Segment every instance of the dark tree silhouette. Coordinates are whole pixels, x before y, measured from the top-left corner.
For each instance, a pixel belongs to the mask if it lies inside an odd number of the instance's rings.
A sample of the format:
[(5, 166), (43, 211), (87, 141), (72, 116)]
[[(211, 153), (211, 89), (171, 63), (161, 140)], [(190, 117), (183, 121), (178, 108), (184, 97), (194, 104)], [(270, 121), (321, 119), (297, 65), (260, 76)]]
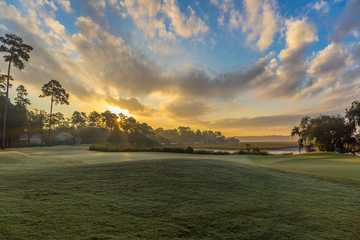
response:
[(14, 34), (4, 34), (6, 35), (0, 38), (0, 52), (4, 53), (3, 57), (4, 57), (5, 62), (8, 62), (8, 66), (7, 77), (5, 85), (5, 96), (6, 98), (3, 115), (2, 138), (2, 148), (5, 148), (6, 144), (6, 133), (7, 121), (9, 98), (9, 92), (11, 76), (10, 74), (12, 65), (13, 65), (20, 70), (24, 69), (25, 66), (24, 61), (28, 61), (30, 58), (30, 52), (34, 49), (29, 45), (25, 44), (21, 38)]
[(6, 86), (6, 80), (7, 76), (3, 74), (0, 74), (0, 96), (3, 96), (4, 92), (5, 94)]
[(360, 102), (358, 101), (354, 101), (349, 109), (346, 109), (346, 114), (345, 116), (348, 121), (348, 123), (353, 133), (356, 134), (356, 130), (360, 127)]
[(92, 127), (99, 127), (101, 124), (101, 114), (97, 113), (99, 112), (94, 111), (90, 113), (88, 117), (89, 125)]
[(115, 128), (117, 124), (117, 119), (118, 119), (117, 115), (109, 111), (104, 111), (106, 112), (101, 113), (102, 123), (103, 121), (104, 126), (112, 131)]
[(300, 128), (301, 127), (295, 126), (291, 131), (291, 135), (292, 137), (296, 137), (297, 135), (298, 139), (298, 150), (300, 154), (301, 152), (302, 147), (303, 149), (303, 133)]
[(40, 97), (51, 97), (50, 105), (49, 126), (49, 131), (48, 135), (50, 140), (51, 129), (52, 125), (52, 120), (53, 104), (58, 105), (58, 104), (62, 105), (64, 104), (69, 105), (69, 95), (59, 82), (56, 80), (52, 80), (42, 86), (42, 95), (38, 96)]
[(87, 119), (86, 113), (77, 111), (74, 111), (72, 115), (71, 121), (74, 127), (78, 128), (82, 128), (86, 127)]
[(17, 106), (25, 107), (31, 104), (29, 98), (27, 98), (28, 94), (27, 90), (26, 89), (23, 85), (19, 85), (16, 89), (16, 93), (15, 102)]

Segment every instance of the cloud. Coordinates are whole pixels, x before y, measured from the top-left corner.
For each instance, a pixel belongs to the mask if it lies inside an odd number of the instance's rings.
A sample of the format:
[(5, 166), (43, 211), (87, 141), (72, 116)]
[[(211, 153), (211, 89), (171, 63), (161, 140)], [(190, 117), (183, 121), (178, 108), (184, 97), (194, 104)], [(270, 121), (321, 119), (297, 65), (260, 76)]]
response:
[(342, 76), (346, 70), (348, 66), (352, 65), (353, 63), (352, 59), (343, 47), (335, 43), (331, 43), (325, 48), (321, 51), (316, 54), (314, 58), (310, 61), (309, 66), (307, 71), (309, 75), (312, 79), (311, 85), (303, 91), (302, 95), (317, 94), (321, 91), (326, 89), (333, 85)]
[(322, 91), (326, 91), (334, 95), (339, 95), (334, 89), (339, 89), (337, 85), (345, 87), (353, 83), (354, 79), (358, 78), (360, 77), (359, 73), (358, 68), (355, 63), (354, 56), (350, 53), (348, 49), (342, 45), (338, 43), (331, 43), (320, 51), (309, 61), (308, 66), (308, 74), (312, 80), (308, 87), (302, 91), (301, 96), (307, 96), (321, 93)]
[(206, 98), (210, 96), (212, 97), (219, 98), (228, 99), (233, 97), (244, 91), (248, 91), (252, 88), (260, 87), (268, 83), (268, 70), (267, 68), (271, 60), (273, 55), (271, 54), (259, 59), (258, 61), (247, 68), (214, 76), (211, 76), (207, 73), (201, 70), (197, 69), (182, 70), (171, 77), (173, 83), (175, 83), (175, 87), (182, 95), (200, 97)]
[(70, 0), (55, 0), (58, 5), (61, 6), (64, 11), (70, 13), (72, 10), (72, 8)]
[(174, 101), (165, 107), (166, 111), (170, 113), (171, 116), (178, 118), (186, 118), (197, 119), (197, 118), (207, 114), (212, 110), (212, 108), (204, 103), (199, 101), (192, 101), (181, 98)]
[(293, 126), (297, 124), (303, 116), (304, 115), (278, 115), (276, 116), (262, 116), (250, 118), (242, 118), (226, 119), (218, 120), (210, 124), (210, 126), (217, 128), (269, 128), (284, 127)]
[[(57, 20), (48, 15), (40, 14), (34, 17), (34, 21), (20, 14), (14, 7), (13, 12), (5, 10), (9, 15), (6, 21), (16, 22), (18, 31), (24, 34), (29, 41), (34, 44), (36, 50), (31, 61), (31, 65), (27, 70), (30, 76), (40, 80), (31, 83), (38, 86), (49, 79), (54, 78), (63, 81), (73, 94), (79, 98), (92, 98), (91, 92), (101, 95), (119, 95), (143, 97), (153, 94), (160, 93), (165, 96), (176, 95), (186, 97), (192, 97), (196, 99), (217, 98), (228, 99), (236, 96), (240, 93), (251, 89), (255, 89), (270, 83), (271, 74), (268, 69), (273, 56), (272, 54), (260, 59), (247, 68), (213, 76), (205, 71), (195, 68), (183, 68), (167, 70), (159, 66), (142, 54), (130, 48), (123, 39), (108, 32), (89, 17), (79, 17), (76, 22), (78, 32), (72, 35), (68, 34)], [(46, 23), (42, 25), (36, 24), (39, 22)], [(43, 18), (40, 22), (37, 18)]]
[(162, 10), (166, 16), (167, 15), (170, 20), (175, 33), (179, 36), (184, 38), (197, 37), (204, 33), (208, 32), (209, 28), (203, 20), (197, 16), (194, 10), (190, 7), (188, 7), (189, 12), (188, 16), (182, 14), (177, 4), (176, 0), (166, 0), (164, 6), (163, 4)]
[(244, 6), (245, 12), (242, 14), (239, 10), (233, 9), (229, 12), (229, 25), (232, 30), (239, 29), (246, 34), (248, 44), (251, 46), (255, 44), (259, 50), (263, 51), (267, 49), (272, 43), (276, 33), (278, 29), (279, 24), (278, 15), (276, 11), (276, 7), (274, 2), (270, 0), (244, 0)]
[(154, 110), (144, 105), (137, 99), (133, 97), (127, 99), (125, 98), (117, 98), (107, 97), (106, 101), (110, 104), (127, 110), (131, 113), (139, 115), (147, 116), (150, 115), (154, 112)]
[[(152, 38), (158, 38), (174, 41), (176, 36), (187, 39), (199, 37), (208, 32), (209, 29), (207, 25), (201, 18), (197, 16), (194, 10), (190, 7), (188, 7), (189, 14), (185, 15), (180, 11), (176, 0), (168, 0), (164, 1), (152, 0), (124, 0), (123, 5), (127, 12), (138, 28), (142, 30), (147, 37)], [(168, 20), (169, 24), (166, 24)]]
[(210, 0), (210, 3), (218, 8), (221, 12), (226, 13), (230, 12), (230, 10), (234, 8), (234, 5), (233, 0)]
[(345, 37), (350, 33), (355, 30), (359, 30), (360, 26), (360, 14), (359, 16), (360, 8), (360, 1), (358, 0), (348, 0), (346, 7), (339, 20), (337, 24), (335, 29), (335, 33), (333, 34), (332, 39), (335, 41), (339, 41)]
[[(355, 90), (360, 83), (360, 72), (358, 64), (360, 53), (358, 44), (349, 45), (334, 42), (307, 58), (306, 51), (318, 38), (316, 29), (308, 19), (288, 19), (285, 23), (285, 45), (278, 53), (272, 52), (246, 66), (242, 66), (227, 72), (215, 73), (190, 65), (171, 68), (159, 64), (157, 60), (132, 47), (128, 39), (112, 33), (94, 18), (83, 16), (77, 18), (75, 24), (77, 32), (73, 33), (57, 18), (56, 9), (57, 5), (50, 5), (30, 0), (25, 9), (19, 9), (10, 4), (0, 1), (0, 20), (2, 25), (23, 37), (25, 41), (35, 48), (24, 72), (14, 72), (17, 81), (39, 90), (42, 84), (52, 79), (58, 79), (71, 94), (71, 102), (77, 107), (86, 105), (88, 109), (111, 104), (127, 109), (135, 115), (157, 119), (163, 117), (170, 121), (189, 121), (193, 118), (196, 123), (208, 126), (234, 126), (250, 126), (250, 119), (225, 119), (208, 123), (202, 123), (201, 118), (205, 116), (211, 118), (219, 117), (218, 107), (223, 106), (224, 119), (233, 111), (230, 103), (235, 101), (243, 106), (258, 101), (260, 97), (267, 97), (270, 103), (275, 100), (290, 101), (297, 104), (306, 97), (313, 110), (326, 110), (341, 106), (358, 96)], [(165, 24), (154, 28), (154, 38), (161, 37), (160, 28), (176, 38), (196, 38), (206, 33), (191, 34), (181, 28), (188, 28), (190, 23), (185, 17), (192, 14), (190, 9), (178, 19), (182, 21), (180, 28), (176, 31), (171, 18), (165, 12), (164, 4), (173, 4), (177, 2), (142, 1), (140, 0), (125, 2), (127, 0), (110, 3), (117, 4), (123, 3), (122, 8), (134, 8), (129, 12), (131, 19), (143, 19), (138, 24), (154, 24), (156, 19)], [(288, 115), (274, 119), (274, 128), (286, 129), (285, 119), (292, 119)], [(260, 21), (250, 14), (239, 13), (239, 21), (248, 18), (256, 25)], [(270, 129), (262, 118), (254, 118), (254, 125)], [(249, 9), (256, 9), (263, 14), (264, 4), (258, 7), (254, 1)], [(229, 15), (235, 8), (222, 6)], [(256, 106), (251, 114), (259, 114)], [(56, 6), (50, 11), (46, 11), (50, 6)], [(6, 67), (0, 62), (1, 70)], [(257, 36), (256, 43), (261, 39)], [(144, 19), (152, 20), (147, 23)], [(225, 23), (230, 20), (226, 18)]]
[(279, 53), (279, 62), (276, 71), (275, 77), (276, 81), (268, 90), (268, 94), (272, 96), (294, 96), (295, 93), (301, 90), (304, 85), (306, 80), (305, 51), (307, 46), (318, 40), (318, 37), (314, 26), (309, 23), (306, 19), (291, 19), (286, 21), (286, 48)]
[(262, 75), (266, 73), (266, 67), (269, 57), (262, 59), (247, 69), (212, 77), (202, 70), (190, 68), (177, 71), (168, 71), (158, 65), (139, 52), (131, 49), (122, 38), (113, 35), (104, 29), (89, 17), (79, 17), (76, 22), (78, 32), (72, 35), (68, 34), (61, 23), (51, 16), (46, 14), (32, 15), (23, 15), (15, 8), (3, 4), (4, 13), (1, 17), (12, 24), (16, 24), (16, 31), (20, 33), (36, 48), (29, 67), (26, 69), (31, 76), (39, 80), (31, 83), (38, 86), (49, 79), (56, 78), (64, 83), (75, 94), (82, 98), (93, 91), (98, 94), (107, 94), (113, 91), (116, 95), (145, 96), (159, 92), (166, 95), (177, 94), (183, 96), (192, 96), (198, 98), (214, 97), (229, 98), (244, 90), (246, 86), (251, 86), (253, 82), (261, 82)]
[(96, 14), (100, 16), (104, 16), (104, 12), (106, 7), (106, 1), (104, 0), (87, 0), (87, 3), (91, 8), (92, 9), (96, 12)]
[(280, 54), (281, 58), (285, 58), (289, 57), (299, 51), (303, 50), (303, 48), (312, 43), (319, 40), (314, 26), (309, 23), (307, 19), (303, 18), (304, 19), (291, 19), (286, 21), (286, 39), (287, 49), (282, 50)]
[(311, 5), (311, 8), (314, 10), (324, 14), (329, 12), (330, 11), (330, 7), (329, 3), (325, 0), (320, 0), (316, 2)]

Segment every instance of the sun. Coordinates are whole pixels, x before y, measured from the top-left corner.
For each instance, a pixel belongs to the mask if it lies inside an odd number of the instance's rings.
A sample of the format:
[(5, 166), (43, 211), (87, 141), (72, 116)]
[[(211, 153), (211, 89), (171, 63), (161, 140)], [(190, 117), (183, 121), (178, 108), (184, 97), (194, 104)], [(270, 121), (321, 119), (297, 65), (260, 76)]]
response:
[(131, 115), (127, 109), (123, 109), (119, 107), (115, 106), (108, 106), (107, 109), (113, 113), (118, 114), (123, 114), (127, 116), (131, 116)]

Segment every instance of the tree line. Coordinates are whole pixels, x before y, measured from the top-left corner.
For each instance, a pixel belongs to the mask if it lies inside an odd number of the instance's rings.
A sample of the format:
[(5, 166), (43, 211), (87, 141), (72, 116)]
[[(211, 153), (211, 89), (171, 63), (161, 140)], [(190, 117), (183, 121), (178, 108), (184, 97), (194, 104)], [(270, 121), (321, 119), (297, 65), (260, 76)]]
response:
[(321, 151), (334, 151), (343, 153), (350, 152), (354, 153), (360, 151), (360, 102), (355, 100), (347, 110), (346, 108), (344, 117), (338, 115), (334, 116), (328, 115), (324, 115), (316, 117), (312, 117), (306, 116), (302, 118), (298, 126), (294, 127), (291, 132), (291, 136), (297, 136), (298, 138), (299, 152), (304, 148), (309, 151), (315, 150), (315, 148)]
[[(19, 85), (16, 89), (16, 95), (12, 102), (9, 98), (9, 91), (12, 86), (13, 78), (10, 71), (14, 67), (22, 71), (25, 67), (25, 63), (30, 60), (30, 54), (34, 48), (24, 43), (22, 39), (14, 34), (6, 34), (0, 38), (0, 51), (3, 55), (4, 60), (8, 65), (7, 74), (0, 74), (0, 120), (2, 124), (1, 139), (1, 147), (41, 144), (80, 143), (112, 142), (131, 147), (150, 147), (162, 144), (192, 144), (196, 143), (217, 144), (239, 144), (239, 140), (235, 138), (228, 138), (223, 136), (221, 132), (193, 130), (188, 127), (180, 127), (176, 129), (165, 130), (161, 128), (155, 129), (145, 123), (138, 122), (135, 118), (121, 114), (117, 115), (109, 111), (105, 111), (101, 113), (94, 111), (88, 114), (76, 110), (69, 119), (62, 112), (53, 112), (55, 105), (69, 104), (69, 95), (59, 81), (55, 80), (51, 80), (43, 85), (41, 89), (42, 93), (39, 97), (42, 98), (48, 97), (50, 100), (49, 113), (42, 110), (33, 109), (29, 109), (31, 103), (28, 97), (28, 92), (23, 85)], [(33, 136), (38, 136), (35, 140)]]

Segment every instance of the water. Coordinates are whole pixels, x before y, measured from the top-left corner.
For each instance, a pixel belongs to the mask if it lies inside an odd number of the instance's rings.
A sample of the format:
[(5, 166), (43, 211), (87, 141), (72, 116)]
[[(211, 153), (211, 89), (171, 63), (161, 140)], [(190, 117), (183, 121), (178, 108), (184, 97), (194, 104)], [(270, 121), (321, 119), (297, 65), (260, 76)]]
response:
[[(265, 149), (261, 150), (267, 152), (271, 154), (277, 155), (284, 154), (298, 154), (298, 148), (296, 147), (288, 147), (290, 148), (272, 149), (268, 149), (270, 150)], [(194, 149), (197, 150), (211, 151), (218, 152), (227, 152), (231, 154), (238, 152), (240, 150), (235, 150), (221, 149), (217, 149), (199, 148)]]
[(267, 152), (271, 154), (276, 154), (274, 155), (283, 154), (299, 154), (299, 151), (297, 147), (292, 147), (288, 148), (284, 148), (271, 150), (264, 150)]

